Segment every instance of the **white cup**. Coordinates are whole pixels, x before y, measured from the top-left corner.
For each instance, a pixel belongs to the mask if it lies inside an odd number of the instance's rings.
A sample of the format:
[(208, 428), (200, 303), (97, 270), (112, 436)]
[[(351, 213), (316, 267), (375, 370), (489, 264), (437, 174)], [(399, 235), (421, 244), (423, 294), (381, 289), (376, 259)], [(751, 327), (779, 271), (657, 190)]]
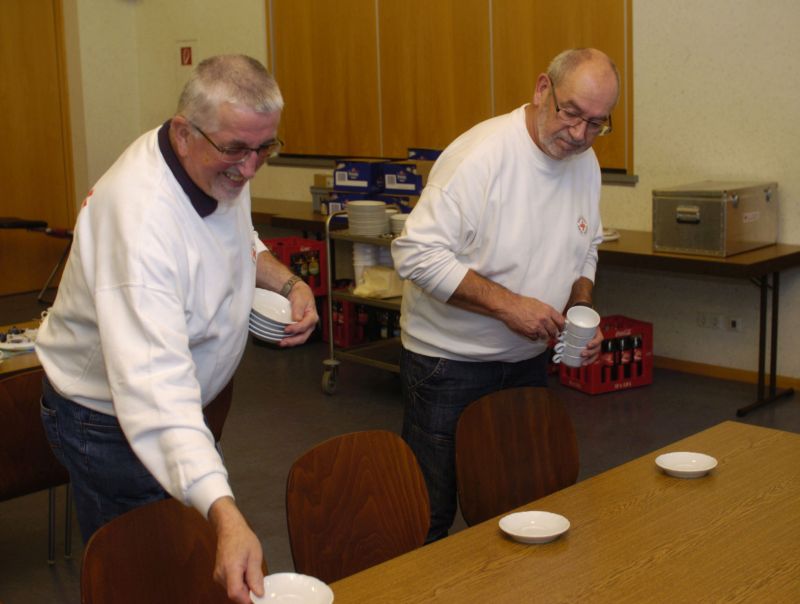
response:
[(556, 353), (574, 357), (579, 357), (582, 351), (586, 349), (586, 344), (580, 345), (575, 345), (568, 342), (559, 341), (554, 347)]
[(556, 353), (552, 358), (553, 363), (560, 363), (573, 368), (581, 367), (584, 360), (583, 357), (577, 356), (573, 356), (561, 353)]
[(581, 338), (590, 338), (595, 335), (601, 319), (599, 314), (591, 308), (584, 306), (573, 306), (567, 312), (566, 317), (565, 332)]
[(563, 331), (558, 338), (558, 343), (566, 343), (572, 346), (581, 348), (585, 348), (594, 336), (584, 336), (586, 337), (579, 336)]

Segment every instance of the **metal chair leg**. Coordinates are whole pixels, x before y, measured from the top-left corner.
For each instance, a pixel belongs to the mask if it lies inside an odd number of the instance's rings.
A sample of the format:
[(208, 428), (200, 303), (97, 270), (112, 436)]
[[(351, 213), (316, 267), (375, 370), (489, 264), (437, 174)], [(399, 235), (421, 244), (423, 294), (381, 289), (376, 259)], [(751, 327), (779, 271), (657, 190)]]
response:
[(50, 487), (48, 490), (48, 497), (49, 495), (48, 505), (48, 564), (53, 565), (55, 562), (55, 525), (56, 521), (55, 516), (55, 507), (56, 491), (54, 487)]
[(72, 537), (72, 501), (71, 484), (67, 483), (65, 486), (65, 551), (65, 559), (71, 559)]

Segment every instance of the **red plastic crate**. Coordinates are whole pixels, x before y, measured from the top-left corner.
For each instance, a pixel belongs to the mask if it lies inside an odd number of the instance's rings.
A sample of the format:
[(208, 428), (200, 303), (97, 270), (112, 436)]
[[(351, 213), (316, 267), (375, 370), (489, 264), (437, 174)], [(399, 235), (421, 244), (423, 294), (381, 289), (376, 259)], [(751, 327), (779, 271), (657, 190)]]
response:
[[(364, 306), (345, 300), (333, 300), (333, 339), (335, 347), (346, 348), (366, 341), (366, 325), (367, 319)], [(328, 318), (328, 308), (326, 304), (323, 310), (322, 325), (323, 340), (327, 342), (329, 338)]]
[(262, 240), (276, 258), (289, 267), (292, 272), (302, 278), (311, 288), (315, 296), (322, 296), (327, 295), (328, 288), (327, 267), (327, 251), (325, 242), (297, 237), (285, 237)]
[[(603, 352), (599, 360), (589, 366), (574, 368), (560, 365), (560, 383), (591, 394), (597, 394), (647, 385), (652, 383), (653, 371), (653, 324), (618, 315), (602, 317), (600, 326), (606, 339), (615, 350)], [(634, 346), (635, 341), (640, 341), (641, 346)]]

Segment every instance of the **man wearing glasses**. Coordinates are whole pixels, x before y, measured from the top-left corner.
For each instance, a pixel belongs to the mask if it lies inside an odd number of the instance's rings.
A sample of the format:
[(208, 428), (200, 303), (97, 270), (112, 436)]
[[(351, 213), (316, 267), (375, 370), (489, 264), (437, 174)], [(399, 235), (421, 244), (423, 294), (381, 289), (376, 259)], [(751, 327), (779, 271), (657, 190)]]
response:
[[(491, 392), (512, 387), (546, 385), (547, 345), (564, 327), (564, 314), (572, 305), (591, 305), (598, 244), (603, 240), (599, 208), (601, 173), (591, 145), (596, 138), (612, 132), (611, 113), (618, 99), (619, 79), (615, 65), (603, 52), (593, 49), (572, 49), (559, 54), (536, 82), (532, 103), (477, 125), (452, 142), (434, 165), (421, 198), (392, 247), (396, 269), (405, 280), (401, 316), (402, 341), (401, 374), (405, 405), (403, 436), (417, 456), (425, 476), (431, 502), (430, 541), (446, 536), (456, 512), (456, 487), (454, 463), (454, 433), (460, 413), (471, 402)], [(598, 358), (602, 334), (599, 329), (582, 356), (586, 365)]]
[(249, 182), (265, 161), (282, 147), (277, 135), (283, 100), (276, 81), (257, 60), (243, 56), (218, 56), (201, 62), (183, 90), (175, 117), (139, 138), (122, 154), (90, 192), (79, 211), (72, 249), (55, 303), (39, 331), (36, 349), (46, 374), (42, 408), (43, 422), (54, 452), (69, 470), (83, 539), (87, 540), (98, 527), (132, 508), (171, 496), (199, 510), (214, 525), (219, 539), (215, 574), (235, 602), (250, 602), (249, 590), (263, 594), (262, 547), (234, 502), (225, 469), (201, 410), (228, 384), (242, 356), (248, 335), (248, 320), (256, 286), (279, 292), (290, 300), (295, 323), (287, 327), (281, 347), (304, 343), (318, 322), (312, 290), (269, 254), (251, 224)]

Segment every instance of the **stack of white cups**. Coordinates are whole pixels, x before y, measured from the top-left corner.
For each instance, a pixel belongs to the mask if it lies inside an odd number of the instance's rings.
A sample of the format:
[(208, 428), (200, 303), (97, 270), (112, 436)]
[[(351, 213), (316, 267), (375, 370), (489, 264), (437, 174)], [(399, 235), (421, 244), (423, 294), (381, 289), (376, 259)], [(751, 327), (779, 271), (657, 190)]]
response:
[(353, 243), (353, 258), (355, 285), (363, 284), (363, 273), (366, 266), (374, 266), (378, 264), (379, 246), (361, 243)]
[(565, 328), (560, 335), (554, 349), (556, 353), (553, 357), (553, 362), (561, 363), (570, 367), (578, 367), (582, 365), (583, 359), (580, 355), (594, 336), (600, 323), (600, 316), (596, 311), (586, 306), (573, 306), (567, 311)]
[(390, 247), (379, 246), (378, 252), (377, 263), (380, 265), (388, 267), (393, 268), (393, 261)]

